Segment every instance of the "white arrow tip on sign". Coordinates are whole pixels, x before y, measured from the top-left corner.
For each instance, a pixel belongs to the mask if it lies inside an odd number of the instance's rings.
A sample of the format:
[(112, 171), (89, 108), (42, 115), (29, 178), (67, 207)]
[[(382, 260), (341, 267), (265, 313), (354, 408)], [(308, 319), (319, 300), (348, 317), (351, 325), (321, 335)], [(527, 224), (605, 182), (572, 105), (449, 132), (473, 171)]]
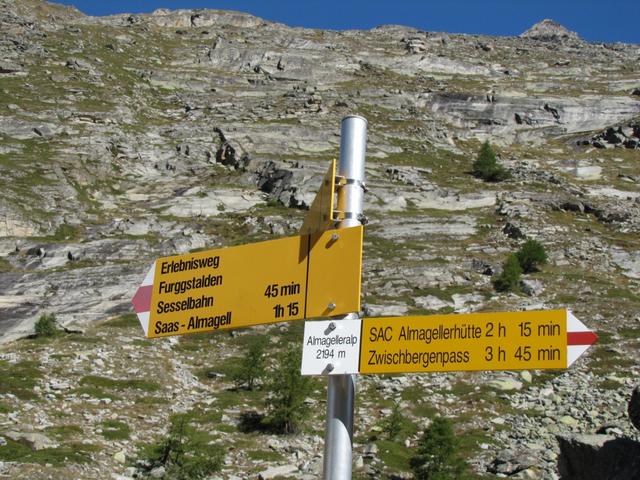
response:
[(567, 310), (567, 332), (587, 332), (591, 330), (578, 319), (573, 315), (571, 311)]
[(596, 342), (598, 338), (596, 334), (586, 326), (569, 311), (567, 311), (567, 367), (571, 366), (588, 348)]
[(138, 313), (137, 315), (144, 332), (146, 338), (147, 336), (148, 338), (149, 317), (149, 312), (144, 312), (142, 313)]

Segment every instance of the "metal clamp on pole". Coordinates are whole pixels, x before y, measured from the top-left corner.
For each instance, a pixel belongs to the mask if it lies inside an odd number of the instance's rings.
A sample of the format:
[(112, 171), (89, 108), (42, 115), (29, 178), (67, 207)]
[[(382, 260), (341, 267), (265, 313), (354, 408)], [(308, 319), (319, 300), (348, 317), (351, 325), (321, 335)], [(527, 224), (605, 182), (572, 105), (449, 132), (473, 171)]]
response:
[[(350, 480), (352, 476), (352, 453), (354, 412), (356, 379), (355, 375), (328, 375), (327, 408), (323, 473), (323, 480)], [(364, 182), (364, 173), (366, 144), (367, 120), (359, 116), (348, 116), (342, 119), (341, 132), (340, 158), (336, 177), (340, 177), (336, 210), (338, 211), (337, 228), (346, 228), (362, 225), (363, 213), (364, 193), (366, 189)], [(341, 319), (358, 318), (359, 313), (351, 313)]]

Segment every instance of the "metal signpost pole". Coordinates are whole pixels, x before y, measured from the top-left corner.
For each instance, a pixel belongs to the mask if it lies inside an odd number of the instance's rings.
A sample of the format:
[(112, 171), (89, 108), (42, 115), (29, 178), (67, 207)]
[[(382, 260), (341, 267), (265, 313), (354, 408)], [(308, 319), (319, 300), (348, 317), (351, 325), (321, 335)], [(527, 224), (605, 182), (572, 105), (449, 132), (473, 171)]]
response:
[[(356, 375), (328, 375), (327, 408), (323, 476), (324, 480), (350, 480), (352, 471), (352, 446)], [(342, 119), (341, 130), (340, 156), (337, 174), (341, 181), (338, 191), (337, 208), (339, 219), (338, 228), (347, 228), (361, 225), (363, 217), (364, 181), (364, 172), (366, 145), (367, 122), (365, 118), (358, 116), (348, 116)], [(358, 313), (352, 313), (343, 318), (358, 318)]]

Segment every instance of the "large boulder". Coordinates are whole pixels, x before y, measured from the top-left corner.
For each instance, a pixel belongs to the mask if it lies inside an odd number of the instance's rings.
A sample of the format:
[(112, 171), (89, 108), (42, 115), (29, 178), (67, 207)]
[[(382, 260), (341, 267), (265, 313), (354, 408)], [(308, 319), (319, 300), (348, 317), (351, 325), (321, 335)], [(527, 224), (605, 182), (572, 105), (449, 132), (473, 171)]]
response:
[(636, 386), (632, 393), (631, 397), (628, 404), (628, 414), (631, 422), (636, 429), (640, 430), (640, 385)]
[(59, 447), (57, 443), (41, 433), (30, 431), (10, 431), (5, 433), (6, 437), (14, 441), (19, 442), (31, 448), (32, 450), (37, 451), (49, 448), (54, 448)]
[(578, 434), (574, 435), (561, 435), (557, 437), (560, 449), (560, 454), (558, 458), (558, 469), (561, 480), (640, 480), (640, 443), (627, 438), (618, 438), (608, 435), (595, 435)]

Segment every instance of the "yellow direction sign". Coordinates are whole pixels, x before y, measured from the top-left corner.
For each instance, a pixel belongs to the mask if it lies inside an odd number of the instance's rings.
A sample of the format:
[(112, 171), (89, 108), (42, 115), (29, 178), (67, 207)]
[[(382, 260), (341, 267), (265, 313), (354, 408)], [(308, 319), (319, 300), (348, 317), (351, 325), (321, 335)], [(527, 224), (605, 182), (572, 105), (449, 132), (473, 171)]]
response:
[(539, 311), (402, 317), (364, 318), (363, 322), (359, 371), (364, 374), (375, 373), (441, 372), (448, 371), (543, 369), (566, 369), (592, 344), (597, 340), (597, 336), (568, 311), (564, 310)]
[(325, 231), (333, 226), (334, 197), (335, 187), (336, 159), (334, 159), (324, 177), (319, 190), (310, 207), (309, 211), (306, 215), (299, 233), (303, 235)]
[(363, 227), (355, 227), (315, 234), (285, 238), (239, 246), (161, 258), (156, 261), (132, 301), (145, 332), (148, 338), (244, 327), (252, 325), (342, 314), (359, 310)]

